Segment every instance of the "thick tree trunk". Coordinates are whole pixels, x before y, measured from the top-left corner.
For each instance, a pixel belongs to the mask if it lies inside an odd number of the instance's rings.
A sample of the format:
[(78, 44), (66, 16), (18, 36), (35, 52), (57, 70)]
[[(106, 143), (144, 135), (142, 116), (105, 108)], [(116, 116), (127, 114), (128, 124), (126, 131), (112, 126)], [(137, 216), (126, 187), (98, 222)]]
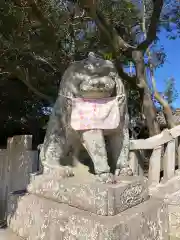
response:
[(171, 108), (170, 108), (169, 104), (165, 103), (163, 105), (162, 103), (163, 109), (163, 110), (165, 117), (168, 127), (168, 128), (172, 128), (175, 127), (176, 124), (175, 124)]
[(143, 109), (142, 109), (146, 119), (147, 124), (149, 131), (150, 136), (152, 136), (160, 133), (160, 128), (156, 118), (156, 109), (153, 102), (151, 97), (150, 90), (149, 90), (146, 78), (145, 70), (144, 57), (142, 51), (140, 51), (136, 50), (135, 52), (134, 50), (132, 56), (136, 66), (137, 85), (139, 88), (141, 92), (141, 96), (142, 104)]
[(157, 101), (162, 105), (163, 109), (163, 111), (165, 118), (168, 128), (172, 128), (176, 125), (175, 124), (171, 108), (170, 107), (166, 100), (164, 100), (160, 94), (155, 90), (154, 92), (154, 96)]
[(147, 125), (149, 130), (149, 135), (152, 136), (160, 133), (160, 127), (157, 121), (156, 116), (156, 110), (151, 98), (151, 96), (149, 90), (147, 86), (144, 87), (143, 105), (143, 111), (146, 118)]
[[(154, 94), (155, 99), (162, 105), (163, 109), (163, 111), (165, 118), (168, 128), (172, 128), (176, 125), (175, 124), (173, 116), (172, 111), (168, 103), (159, 93), (156, 88), (156, 82), (154, 76), (153, 66), (150, 63), (150, 72), (151, 78)], [(148, 54), (150, 58), (150, 53), (148, 53)]]

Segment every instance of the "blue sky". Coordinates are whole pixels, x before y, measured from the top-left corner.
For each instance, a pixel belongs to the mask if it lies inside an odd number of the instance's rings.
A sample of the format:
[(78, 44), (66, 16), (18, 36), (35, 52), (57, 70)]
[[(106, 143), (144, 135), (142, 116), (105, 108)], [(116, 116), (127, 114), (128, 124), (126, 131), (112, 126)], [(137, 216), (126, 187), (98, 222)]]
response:
[(163, 45), (165, 51), (167, 55), (167, 59), (165, 63), (161, 68), (157, 69), (155, 75), (157, 84), (157, 88), (159, 91), (163, 91), (165, 87), (164, 80), (166, 80), (170, 77), (174, 77), (174, 78), (176, 82), (176, 88), (179, 94), (179, 96), (177, 100), (173, 104), (175, 108), (179, 107), (180, 109), (180, 38), (179, 38), (175, 40), (171, 40), (167, 39), (167, 33), (163, 32), (162, 32), (159, 37), (160, 39), (160, 44)]

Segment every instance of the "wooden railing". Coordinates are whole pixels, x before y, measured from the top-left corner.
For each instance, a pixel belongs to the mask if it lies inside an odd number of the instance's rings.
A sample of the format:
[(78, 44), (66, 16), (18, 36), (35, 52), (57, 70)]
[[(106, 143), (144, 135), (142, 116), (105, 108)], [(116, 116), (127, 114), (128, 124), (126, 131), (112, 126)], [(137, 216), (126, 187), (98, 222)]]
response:
[[(143, 166), (144, 160), (142, 156), (142, 152), (148, 150), (152, 150), (152, 153), (149, 159), (149, 165), (148, 176), (149, 186), (153, 187), (159, 184), (160, 182), (163, 183), (174, 177), (175, 173), (175, 167), (180, 168), (180, 147), (179, 142), (180, 130), (180, 126), (176, 126), (175, 128), (169, 129), (164, 130), (161, 134), (151, 137), (147, 139), (131, 140), (130, 145), (130, 164), (133, 171), (134, 175), (144, 175), (144, 168)], [(160, 179), (160, 175), (163, 175), (162, 179)]]

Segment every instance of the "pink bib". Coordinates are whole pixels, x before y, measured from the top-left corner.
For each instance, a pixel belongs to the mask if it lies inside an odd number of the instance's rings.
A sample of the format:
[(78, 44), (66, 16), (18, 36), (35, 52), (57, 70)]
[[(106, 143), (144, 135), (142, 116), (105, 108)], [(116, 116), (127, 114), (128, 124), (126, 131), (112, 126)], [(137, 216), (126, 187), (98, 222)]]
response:
[(119, 125), (120, 119), (119, 106), (116, 97), (110, 97), (112, 98), (95, 99), (73, 98), (72, 101), (71, 125), (71, 126), (74, 130), (78, 130), (99, 129), (116, 129)]

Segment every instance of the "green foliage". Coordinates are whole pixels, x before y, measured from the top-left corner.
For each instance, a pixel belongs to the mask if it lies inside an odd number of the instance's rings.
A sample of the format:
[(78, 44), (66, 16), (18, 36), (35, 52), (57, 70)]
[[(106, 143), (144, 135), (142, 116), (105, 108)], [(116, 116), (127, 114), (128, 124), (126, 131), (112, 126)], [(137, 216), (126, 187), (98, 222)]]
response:
[(168, 33), (168, 36), (169, 40), (174, 40), (179, 37), (180, 37), (180, 2), (177, 0), (165, 0), (163, 11), (161, 18), (160, 26), (164, 28)]
[[(39, 2), (34, 2), (28, 5), (28, 1), (21, 1), (21, 5), (15, 0), (2, 0), (0, 3), (0, 9), (4, 9), (0, 13), (1, 24), (0, 25), (0, 47), (1, 55), (0, 62), (1, 70), (14, 75), (24, 82), (28, 86), (33, 86), (29, 89), (35, 89), (55, 99), (57, 92), (59, 82), (64, 71), (71, 61), (77, 60), (85, 57), (89, 51), (93, 51), (103, 56), (108, 51), (108, 45), (101, 36), (93, 20), (86, 16), (80, 17), (83, 13), (82, 9), (76, 12), (75, 5), (67, 1), (47, 1), (43, 0)], [(120, 24), (128, 27), (125, 37), (137, 20), (137, 10), (134, 5), (124, 0), (113, 3), (110, 1), (100, 1), (100, 8), (103, 14), (118, 28)], [(130, 35), (128, 38), (131, 39)]]
[(142, 115), (141, 117), (141, 111), (142, 113), (141, 109), (140, 100), (139, 102), (140, 97), (139, 92), (135, 90), (129, 89), (128, 96), (128, 107), (131, 120), (132, 119), (136, 118), (137, 119), (141, 119)]
[(161, 93), (171, 107), (173, 107), (174, 100), (175, 101), (178, 97), (178, 93), (176, 89), (175, 83), (175, 79), (173, 78), (169, 78), (169, 79), (165, 81), (166, 86), (164, 91), (165, 92)]
[(6, 145), (7, 137), (19, 134), (26, 134), (30, 133), (37, 137), (38, 134), (46, 123), (48, 119), (43, 109), (48, 106), (46, 102), (42, 101), (35, 95), (30, 91), (28, 89), (22, 82), (17, 79), (13, 78), (1, 77), (0, 82), (0, 110), (1, 108), (0, 121), (1, 129), (0, 144)]
[[(173, 111), (174, 109), (173, 104), (176, 100), (178, 98), (179, 94), (176, 88), (176, 83), (174, 78), (172, 77), (166, 80), (165, 81), (165, 86), (164, 91), (160, 92), (159, 92), (161, 96), (165, 99)], [(161, 105), (159, 105), (159, 103), (155, 100), (154, 99), (155, 106), (156, 106), (158, 111), (162, 111), (163, 109)]]

